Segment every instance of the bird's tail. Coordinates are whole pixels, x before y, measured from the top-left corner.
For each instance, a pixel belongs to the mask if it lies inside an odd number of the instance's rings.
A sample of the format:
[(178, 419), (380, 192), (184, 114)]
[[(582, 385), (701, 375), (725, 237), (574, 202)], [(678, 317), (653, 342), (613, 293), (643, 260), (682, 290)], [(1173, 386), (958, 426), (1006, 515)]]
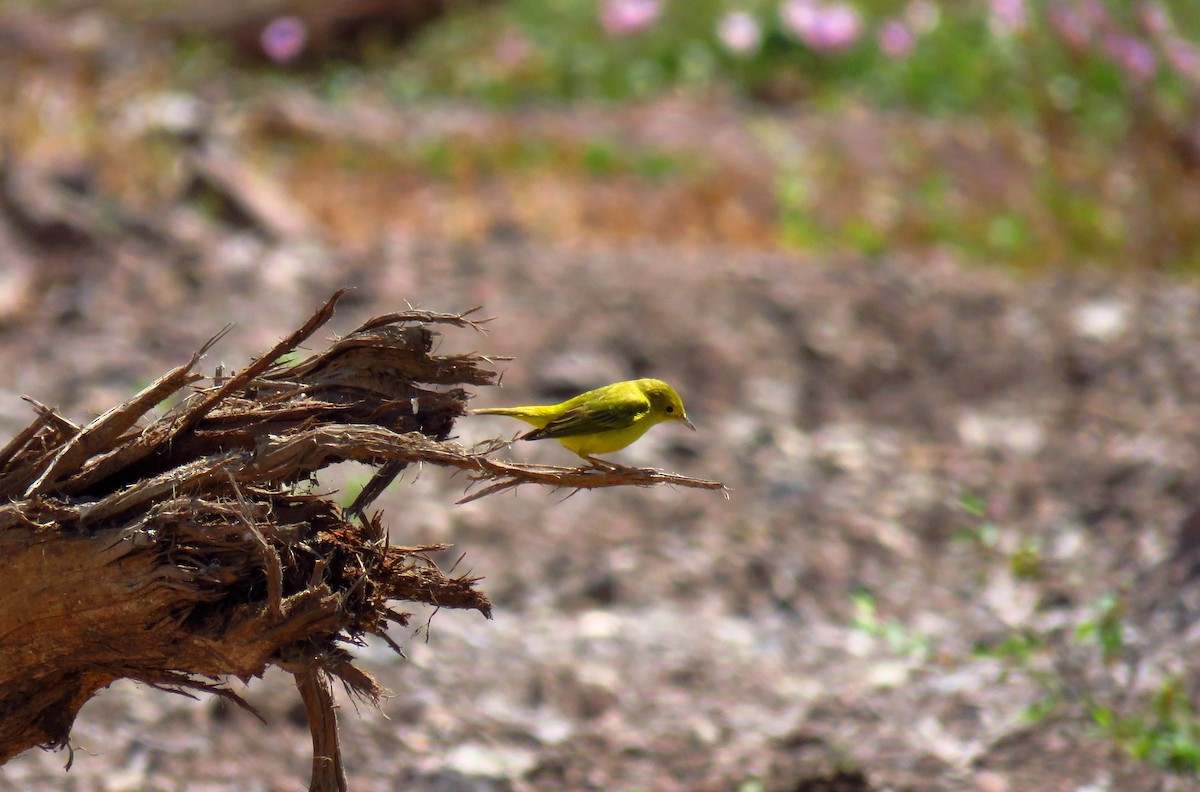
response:
[(471, 410), (472, 414), (482, 414), (501, 415), (516, 418), (539, 428), (545, 426), (552, 416), (544, 413), (542, 407), (513, 407), (509, 408), (482, 408)]

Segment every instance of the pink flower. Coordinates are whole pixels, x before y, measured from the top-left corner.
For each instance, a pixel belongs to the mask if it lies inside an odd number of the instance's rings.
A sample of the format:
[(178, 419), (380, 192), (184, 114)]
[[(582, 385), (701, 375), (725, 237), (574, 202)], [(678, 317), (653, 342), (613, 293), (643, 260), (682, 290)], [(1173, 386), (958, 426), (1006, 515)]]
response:
[(1024, 0), (991, 0), (991, 15), (990, 24), (994, 32), (1000, 35), (1011, 35), (1024, 29), (1026, 22), (1026, 9)]
[(789, 0), (781, 8), (780, 14), (783, 25), (810, 48), (819, 52), (834, 52), (848, 49), (858, 41), (861, 30), (861, 19), (853, 7), (845, 3), (822, 5), (810, 0)]
[(817, 51), (836, 51), (848, 49), (856, 43), (859, 38), (861, 30), (861, 18), (852, 6), (842, 3), (837, 3), (824, 8), (818, 19), (818, 23), (812, 33), (812, 40), (808, 43)]
[(755, 18), (750, 13), (743, 11), (735, 11), (727, 14), (720, 20), (717, 30), (718, 37), (724, 46), (731, 52), (737, 55), (748, 55), (757, 51), (761, 45), (762, 37), (762, 32)]
[(1173, 25), (1168, 12), (1161, 4), (1150, 2), (1140, 2), (1137, 8), (1138, 16), (1143, 27), (1152, 37), (1162, 37), (1169, 34)]
[(1190, 42), (1179, 38), (1172, 38), (1167, 41), (1165, 45), (1166, 58), (1172, 68), (1181, 76), (1195, 82), (1200, 82), (1200, 49)]
[(1138, 85), (1152, 78), (1157, 70), (1157, 58), (1149, 45), (1139, 39), (1126, 35), (1111, 33), (1105, 38), (1104, 45), (1105, 53), (1124, 70), (1129, 77)]
[(269, 59), (277, 63), (288, 63), (294, 61), (303, 52), (308, 40), (308, 30), (304, 22), (296, 16), (282, 16), (274, 19), (266, 25), (260, 36), (260, 46)]
[(891, 19), (884, 24), (878, 33), (878, 43), (881, 51), (890, 58), (899, 60), (905, 58), (914, 48), (916, 39), (912, 31), (900, 19)]
[(628, 35), (642, 31), (654, 25), (660, 17), (661, 7), (659, 0), (604, 0), (601, 11), (601, 22), (607, 34), (617, 36)]
[(806, 41), (815, 25), (820, 12), (815, 0), (787, 0), (780, 8), (780, 19), (783, 26), (796, 37)]
[(1111, 24), (1111, 19), (1108, 8), (1102, 0), (1085, 0), (1082, 9), (1082, 13), (1090, 28), (1094, 30), (1108, 28)]
[(1059, 37), (1070, 47), (1077, 50), (1081, 50), (1087, 48), (1092, 38), (1093, 28), (1090, 19), (1085, 15), (1063, 5), (1056, 5), (1049, 9), (1048, 16), (1050, 24)]

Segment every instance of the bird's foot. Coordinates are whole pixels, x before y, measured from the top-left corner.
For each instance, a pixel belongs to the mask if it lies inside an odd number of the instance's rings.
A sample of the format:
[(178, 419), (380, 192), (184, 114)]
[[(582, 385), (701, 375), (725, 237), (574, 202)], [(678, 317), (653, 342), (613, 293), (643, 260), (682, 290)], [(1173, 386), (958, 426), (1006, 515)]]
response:
[(613, 472), (631, 469), (626, 466), (604, 460), (590, 456), (585, 456), (584, 459), (589, 462), (592, 468)]

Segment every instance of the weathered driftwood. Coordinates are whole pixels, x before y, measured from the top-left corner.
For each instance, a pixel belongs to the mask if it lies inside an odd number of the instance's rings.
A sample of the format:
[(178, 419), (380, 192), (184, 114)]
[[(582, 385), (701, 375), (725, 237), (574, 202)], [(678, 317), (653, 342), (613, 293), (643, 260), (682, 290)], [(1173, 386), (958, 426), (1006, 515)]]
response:
[[(137, 427), (151, 408), (204, 380), (193, 369), (220, 334), (186, 363), (82, 428), (35, 402), (37, 418), (0, 451), (0, 673), (0, 763), (33, 746), (65, 747), (76, 713), (92, 694), (123, 677), (174, 691), (203, 690), (238, 700), (221, 682), (230, 675), (249, 680), (274, 663), (295, 675), (315, 739), (312, 790), (345, 790), (328, 678), (334, 677), (372, 702), (384, 693), (371, 676), (354, 666), (346, 647), (374, 634), (393, 644), (386, 629), (409, 619), (391, 603), (404, 601), (490, 613), (490, 603), (471, 577), (447, 577), (427, 555), (443, 546), (393, 547), (379, 518), (365, 515), (370, 502), (404, 467), (415, 462), (461, 468), (483, 487), (467, 499), (526, 483), (575, 488), (665, 483), (713, 489), (721, 485), (642, 469), (569, 469), (501, 462), (486, 456), (500, 444), (470, 450), (445, 439), (470, 398), (462, 386), (490, 385), (496, 377), (481, 355), (433, 355), (436, 327), (478, 327), (468, 316), (411, 311), (375, 318), (313, 358), (287, 365), (279, 362), (330, 318), (339, 292), (301, 328), (239, 373), (212, 378), (164, 416)], [(347, 459), (373, 464), (378, 473), (349, 511), (304, 487), (319, 468)]]

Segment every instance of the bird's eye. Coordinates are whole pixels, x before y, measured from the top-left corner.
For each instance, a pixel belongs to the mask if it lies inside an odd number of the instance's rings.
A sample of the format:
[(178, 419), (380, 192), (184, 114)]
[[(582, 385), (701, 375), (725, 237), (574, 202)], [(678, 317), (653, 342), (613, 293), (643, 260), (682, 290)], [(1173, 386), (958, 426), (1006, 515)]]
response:
[(669, 413), (673, 413), (674, 411), (674, 407), (670, 405), (669, 405), (665, 407), (665, 412)]

